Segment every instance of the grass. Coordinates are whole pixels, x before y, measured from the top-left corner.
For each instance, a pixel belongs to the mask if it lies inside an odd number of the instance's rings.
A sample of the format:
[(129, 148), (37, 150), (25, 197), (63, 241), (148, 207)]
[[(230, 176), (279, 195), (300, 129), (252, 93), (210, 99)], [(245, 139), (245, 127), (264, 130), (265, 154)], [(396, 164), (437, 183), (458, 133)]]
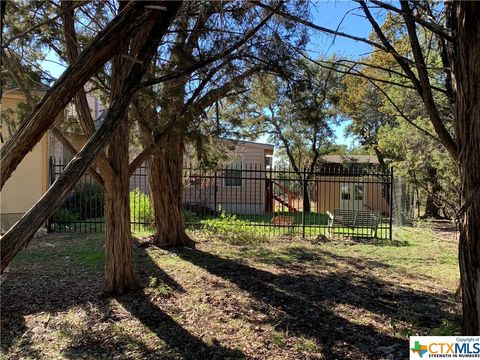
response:
[(213, 237), (191, 231), (193, 236), (199, 235), (196, 249), (177, 249), (171, 252), (155, 248), (134, 248), (135, 267), (141, 288), (135, 292), (113, 298), (101, 294), (104, 267), (103, 240), (101, 234), (57, 234), (36, 240), (17, 256), (2, 279), (1, 305), (2, 309), (1, 358), (89, 359), (106, 358), (150, 359), (337, 359), (402, 359), (408, 357), (408, 336), (415, 334), (446, 335), (458, 333), (458, 305), (452, 297), (458, 281), (455, 233), (421, 227), (395, 228), (393, 241), (383, 240), (337, 239), (322, 242), (311, 239), (280, 237), (236, 244), (219, 236)]
[[(222, 214), (218, 216), (207, 215), (198, 217), (194, 213), (188, 212), (185, 219), (188, 229), (193, 232), (204, 231), (209, 235), (223, 234), (227, 233), (229, 238), (235, 245), (249, 240), (253, 242), (263, 241), (267, 238), (282, 236), (297, 236), (314, 237), (331, 234), (342, 236), (371, 237), (376, 234), (369, 228), (328, 227), (328, 215), (314, 212), (309, 213), (295, 212), (277, 212), (273, 214)], [(102, 233), (104, 229), (104, 219), (99, 217), (94, 219), (80, 220), (76, 219), (68, 222), (55, 224), (53, 230), (60, 233), (78, 232), (95, 233)], [(155, 230), (151, 226), (141, 223), (133, 218), (131, 227), (133, 236), (138, 237), (144, 237), (152, 234)], [(272, 216), (293, 216), (295, 220), (293, 226), (272, 226)], [(376, 237), (385, 239), (389, 237), (389, 223), (380, 223), (377, 229)]]

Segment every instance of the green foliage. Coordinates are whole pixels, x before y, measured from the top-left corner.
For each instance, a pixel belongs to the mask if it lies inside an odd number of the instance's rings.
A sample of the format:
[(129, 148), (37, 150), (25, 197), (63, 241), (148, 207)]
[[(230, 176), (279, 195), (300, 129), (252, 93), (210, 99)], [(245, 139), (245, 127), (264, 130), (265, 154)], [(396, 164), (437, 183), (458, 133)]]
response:
[(79, 214), (75, 212), (71, 211), (67, 209), (58, 209), (54, 214), (54, 221), (60, 223), (69, 223), (78, 221), (80, 218)]
[(183, 208), (183, 213), (184, 221), (187, 223), (193, 223), (197, 221), (198, 221), (198, 219), (197, 214), (192, 211), (184, 209)]
[(266, 241), (267, 236), (263, 228), (252, 226), (249, 221), (238, 219), (235, 215), (231, 214), (222, 213), (219, 218), (207, 219), (202, 221), (202, 229), (211, 235), (215, 235), (219, 238), (226, 241), (231, 244), (235, 245), (239, 245), (260, 243)]
[(144, 193), (138, 188), (130, 192), (130, 205), (131, 221), (133, 221), (148, 224), (152, 223), (154, 220), (154, 212), (153, 205), (151, 201), (150, 196)]
[(338, 123), (336, 105), (339, 100), (338, 95), (338, 88), (342, 86), (341, 77), (334, 69), (326, 68), (305, 60), (294, 59), (276, 75), (268, 74), (260, 74), (253, 80), (252, 85), (247, 97), (238, 99), (230, 106), (223, 110), (222, 117), (238, 128), (244, 137), (256, 138), (261, 134), (268, 136), (269, 141), (275, 144), (279, 150), (278, 154), (295, 169), (314, 168), (322, 155), (329, 152), (334, 136), (332, 128), (334, 124)]
[(450, 321), (447, 319), (442, 319), (442, 323), (441, 323), (440, 327), (432, 329), (432, 336), (450, 336), (457, 335), (459, 334), (461, 329), (460, 322), (454, 322)]
[(68, 210), (77, 212), (80, 220), (82, 220), (103, 217), (104, 211), (104, 193), (102, 187), (95, 182), (90, 183), (80, 183), (75, 186), (74, 190), (65, 200), (62, 206)]
[[(396, 126), (384, 126), (379, 133), (379, 148), (391, 162), (397, 174), (417, 187), (421, 202), (425, 204), (428, 194), (434, 196), (439, 206), (446, 206), (451, 215), (456, 209), (456, 204), (458, 204), (459, 184), (457, 167), (444, 148), (440, 147), (437, 141), (424, 135), (405, 122), (401, 122)], [(415, 123), (433, 133), (433, 129), (427, 119), (418, 117)]]

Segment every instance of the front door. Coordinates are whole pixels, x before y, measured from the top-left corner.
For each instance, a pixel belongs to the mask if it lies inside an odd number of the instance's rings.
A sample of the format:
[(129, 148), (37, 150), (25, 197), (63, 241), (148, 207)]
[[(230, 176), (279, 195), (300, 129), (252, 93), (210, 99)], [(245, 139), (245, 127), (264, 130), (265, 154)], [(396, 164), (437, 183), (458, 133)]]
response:
[(362, 210), (363, 208), (365, 196), (365, 189), (364, 184), (352, 183), (340, 183), (340, 208), (343, 209)]

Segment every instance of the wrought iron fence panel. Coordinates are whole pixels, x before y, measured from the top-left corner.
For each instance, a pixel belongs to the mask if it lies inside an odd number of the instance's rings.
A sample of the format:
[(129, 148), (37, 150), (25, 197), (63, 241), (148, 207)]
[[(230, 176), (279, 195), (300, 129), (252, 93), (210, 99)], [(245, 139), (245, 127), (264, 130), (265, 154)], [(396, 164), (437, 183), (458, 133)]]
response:
[[(183, 182), (182, 199), (185, 222), (189, 229), (201, 229), (218, 232), (247, 231), (257, 235), (317, 237), (328, 236), (373, 237), (391, 240), (392, 233), (393, 185), (393, 171), (358, 165), (341, 165), (327, 164), (312, 172), (283, 167), (266, 168), (261, 164), (252, 163), (213, 169), (188, 167), (183, 169)], [(75, 231), (100, 232), (104, 230), (103, 206), (103, 190), (87, 172), (48, 222), (50, 229), (56, 231)], [(154, 215), (147, 164), (138, 167), (130, 179), (130, 207), (132, 231), (154, 232)], [(50, 163), (51, 182), (55, 180), (67, 164), (52, 159)]]

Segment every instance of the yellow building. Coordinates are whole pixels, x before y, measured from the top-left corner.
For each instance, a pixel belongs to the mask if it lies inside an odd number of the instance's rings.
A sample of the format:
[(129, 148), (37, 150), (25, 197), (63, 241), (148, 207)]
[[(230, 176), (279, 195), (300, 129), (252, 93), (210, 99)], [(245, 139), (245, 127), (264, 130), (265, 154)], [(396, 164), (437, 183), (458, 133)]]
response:
[[(45, 192), (48, 186), (48, 175), (49, 137), (46, 133), (40, 141), (25, 157), (5, 184), (0, 194), (0, 225), (2, 229), (6, 230), (12, 226), (22, 215), (32, 207)], [(1, 110), (3, 117), (8, 116), (12, 123), (18, 124), (17, 109), (19, 104), (25, 103), (25, 98), (18, 90), (5, 90), (2, 95)], [(9, 122), (2, 121), (1, 128), (2, 140), (1, 147), (10, 135)]]
[[(28, 153), (8, 180), (0, 193), (0, 226), (4, 231), (9, 228), (27, 211), (34, 205), (47, 190), (49, 186), (49, 157), (68, 162), (73, 155), (68, 152), (57, 139), (48, 132), (41, 138), (39, 143)], [(15, 131), (15, 126), (19, 125), (19, 110), (26, 105), (26, 97), (16, 88), (4, 90), (2, 94), (2, 99), (0, 111), (2, 115), (1, 130), (1, 147)], [(77, 115), (73, 104), (69, 104), (59, 116), (67, 132), (66, 136), (72, 145), (78, 149), (82, 147), (86, 141), (75, 118)], [(93, 118), (97, 119), (102, 109), (99, 100), (89, 93), (87, 99)], [(40, 98), (44, 95), (47, 89), (34, 90), (33, 95)]]

